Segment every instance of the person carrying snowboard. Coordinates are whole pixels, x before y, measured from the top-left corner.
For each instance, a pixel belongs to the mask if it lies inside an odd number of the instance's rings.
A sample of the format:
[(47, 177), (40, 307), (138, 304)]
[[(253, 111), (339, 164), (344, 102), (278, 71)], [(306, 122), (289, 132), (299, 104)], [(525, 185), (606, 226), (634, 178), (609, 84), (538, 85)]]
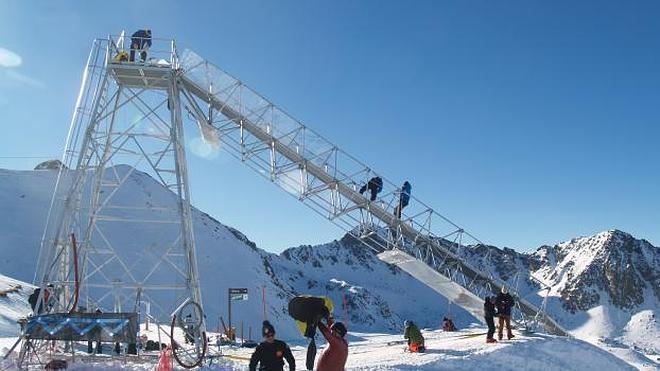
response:
[(284, 363), (285, 358), (291, 371), (295, 371), (295, 360), (289, 347), (285, 342), (275, 339), (275, 329), (269, 321), (263, 321), (262, 333), (264, 340), (256, 348), (250, 359), (249, 368), (250, 371), (256, 371), (259, 363), (259, 371), (283, 371)]
[(323, 352), (319, 358), (316, 369), (318, 371), (344, 371), (344, 369), (348, 355), (348, 344), (345, 338), (347, 331), (345, 325), (341, 322), (333, 322), (332, 318), (327, 318), (327, 325), (320, 321), (318, 327), (328, 344), (326, 349)]
[(411, 353), (424, 352), (425, 350), (424, 342), (424, 338), (419, 329), (411, 320), (406, 320), (404, 323), (405, 327), (404, 338), (408, 340), (408, 349)]
[(329, 317), (334, 306), (331, 300), (326, 297), (302, 296), (297, 296), (290, 300), (288, 307), (289, 313), (292, 318), (296, 320), (296, 323), (303, 336), (310, 339), (307, 350), (306, 361), (306, 366), (308, 370), (313, 369), (317, 350), (314, 337), (319, 323), (321, 319)]
[(377, 176), (371, 178), (368, 183), (364, 185), (360, 188), (359, 193), (362, 194), (367, 190), (371, 191), (370, 192), (370, 201), (375, 201), (377, 197), (377, 194), (381, 192), (383, 188), (383, 183), (382, 178)]
[(486, 323), (488, 327), (487, 338), (487, 343), (497, 343), (497, 340), (494, 339), (495, 327), (494, 320), (494, 316), (496, 316), (495, 301), (495, 297), (486, 296), (484, 303), (484, 311), (485, 315), (484, 315)]
[(500, 293), (498, 294), (496, 299), (495, 304), (497, 308), (497, 313), (499, 317), (498, 339), (502, 341), (503, 335), (503, 328), (505, 323), (507, 328), (507, 337), (510, 341), (514, 336), (511, 330), (510, 320), (511, 318), (511, 310), (514, 304), (514, 299), (508, 292), (507, 288), (503, 286)]

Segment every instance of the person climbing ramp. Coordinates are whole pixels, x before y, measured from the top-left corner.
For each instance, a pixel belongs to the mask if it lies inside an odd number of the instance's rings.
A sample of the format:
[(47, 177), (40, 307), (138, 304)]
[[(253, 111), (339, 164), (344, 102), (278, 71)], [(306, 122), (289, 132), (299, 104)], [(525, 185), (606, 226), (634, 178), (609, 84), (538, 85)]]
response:
[(256, 371), (259, 364), (259, 371), (283, 371), (284, 363), (284, 359), (288, 363), (290, 371), (295, 371), (295, 360), (288, 345), (283, 341), (275, 339), (275, 330), (272, 324), (268, 321), (263, 321), (262, 333), (264, 340), (256, 348), (250, 359), (249, 368), (250, 371)]
[(488, 329), (486, 343), (497, 343), (493, 336), (494, 336), (495, 330), (494, 317), (496, 316), (495, 299), (494, 297), (486, 296), (484, 303), (484, 316)]
[(411, 320), (406, 320), (404, 323), (405, 328), (404, 333), (404, 338), (408, 340), (408, 350), (412, 353), (425, 352), (424, 338), (419, 329)]
[(370, 193), (370, 201), (375, 201), (377, 197), (378, 193), (382, 191), (383, 187), (383, 183), (382, 178), (377, 176), (371, 178), (367, 183), (360, 188), (359, 193), (362, 194), (369, 189)]
[(401, 189), (399, 197), (399, 204), (395, 207), (394, 214), (397, 218), (401, 218), (402, 211), (409, 203), (411, 195), (411, 184), (407, 181), (405, 181)]

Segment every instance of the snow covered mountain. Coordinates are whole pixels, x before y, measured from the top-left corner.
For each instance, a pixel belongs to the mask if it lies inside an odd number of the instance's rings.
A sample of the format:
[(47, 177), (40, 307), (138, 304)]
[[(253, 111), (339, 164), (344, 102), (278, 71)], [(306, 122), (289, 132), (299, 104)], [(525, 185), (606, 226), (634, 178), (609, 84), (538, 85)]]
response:
[[(656, 353), (660, 350), (660, 327), (657, 316), (660, 306), (660, 248), (651, 245), (648, 241), (636, 239), (629, 234), (616, 230), (600, 232), (593, 236), (576, 238), (553, 246), (542, 246), (532, 253), (519, 253), (510, 249), (501, 249), (491, 246), (479, 246), (466, 248), (462, 254), (476, 265), (496, 273), (512, 287), (517, 287), (520, 295), (540, 306), (543, 296), (548, 295), (547, 310), (559, 323), (577, 337), (588, 340), (620, 343), (649, 350)], [(488, 263), (484, 260), (486, 255), (490, 256)]]
[[(297, 294), (328, 295), (335, 301), (335, 317), (347, 317), (352, 331), (369, 332), (401, 331), (403, 319), (413, 318), (426, 327), (438, 327), (443, 316), (449, 314), (461, 328), (475, 321), (471, 316), (407, 274), (380, 261), (373, 252), (349, 236), (323, 245), (291, 248), (278, 255), (262, 251), (242, 233), (219, 222), (201, 211), (193, 209), (193, 219), (203, 299), (209, 326), (215, 329), (220, 315), (227, 321), (227, 288), (232, 287), (248, 287), (250, 294), (248, 302), (233, 302), (232, 322), (239, 330), (242, 321), (246, 334), (251, 327), (253, 339), (258, 332), (263, 316), (262, 294), (265, 294), (265, 315), (274, 323), (281, 338), (298, 338), (297, 330), (287, 314), (287, 301)], [(658, 352), (659, 331), (657, 317), (660, 300), (660, 249), (620, 231), (607, 231), (592, 237), (579, 238), (553, 246), (543, 246), (533, 253), (523, 253), (491, 246), (469, 247), (460, 252), (474, 265), (495, 272), (528, 300), (540, 304), (545, 291), (549, 293), (548, 310), (559, 322), (579, 337), (638, 346)], [(45, 170), (25, 171), (0, 170), (0, 202), (4, 221), (0, 226), (0, 273), (27, 282), (32, 281), (42, 232), (56, 174), (51, 166), (41, 166)], [(145, 173), (135, 172), (131, 174), (130, 202), (142, 205), (158, 204), (172, 199), (166, 190)], [(154, 237), (158, 230), (144, 230), (136, 234), (146, 241)], [(542, 290), (545, 284), (550, 290)]]
[[(297, 294), (329, 295), (336, 303), (335, 316), (343, 318), (342, 301), (345, 296), (351, 330), (377, 332), (401, 330), (405, 318), (417, 318), (422, 326), (438, 326), (447, 310), (466, 324), (471, 321), (469, 315), (455, 306), (448, 307), (447, 301), (432, 290), (406, 274), (385, 264), (360, 244), (347, 238), (317, 247), (306, 246), (290, 249), (280, 255), (264, 252), (240, 232), (224, 225), (205, 213), (194, 208), (193, 220), (202, 293), (208, 325), (214, 329), (218, 328), (220, 315), (227, 323), (227, 289), (231, 287), (246, 287), (249, 291), (248, 302), (233, 302), (232, 323), (240, 333), (241, 323), (247, 337), (251, 327), (253, 338), (259, 332), (264, 310), (262, 299), (264, 293), (266, 315), (276, 326), (279, 336), (290, 339), (299, 338), (299, 333), (287, 312), (288, 300)], [(25, 282), (32, 282), (40, 243), (57, 172), (50, 166), (38, 166), (42, 170), (28, 171), (0, 170), (0, 202), (3, 222), (0, 227), (0, 273)], [(175, 201), (170, 192), (144, 173), (135, 170), (116, 197), (131, 205), (158, 206)], [(162, 232), (156, 229), (146, 229), (136, 226), (135, 230), (114, 231), (128, 237), (116, 247), (131, 254), (154, 243)], [(118, 166), (113, 170), (123, 175), (131, 169), (126, 166)], [(147, 259), (146, 254), (139, 259)]]

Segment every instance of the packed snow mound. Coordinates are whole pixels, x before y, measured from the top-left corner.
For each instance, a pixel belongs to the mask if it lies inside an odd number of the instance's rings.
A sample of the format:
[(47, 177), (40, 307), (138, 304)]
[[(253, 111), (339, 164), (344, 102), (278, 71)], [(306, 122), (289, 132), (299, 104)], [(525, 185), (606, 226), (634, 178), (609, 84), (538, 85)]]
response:
[(31, 285), (2, 275), (0, 275), (0, 337), (17, 336), (20, 332), (20, 327), (17, 322), (19, 319), (27, 317), (32, 312), (28, 302), (28, 298), (35, 288)]

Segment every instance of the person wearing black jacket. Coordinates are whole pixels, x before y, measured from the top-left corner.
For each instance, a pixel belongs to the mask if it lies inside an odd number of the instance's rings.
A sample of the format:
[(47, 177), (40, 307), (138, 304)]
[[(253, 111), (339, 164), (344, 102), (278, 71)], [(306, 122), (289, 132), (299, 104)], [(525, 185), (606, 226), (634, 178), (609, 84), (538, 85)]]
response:
[(512, 296), (508, 293), (507, 288), (503, 286), (500, 293), (497, 295), (496, 302), (497, 311), (499, 318), (499, 322), (498, 337), (501, 341), (503, 337), (503, 328), (506, 323), (507, 329), (507, 336), (509, 340), (514, 337), (511, 330), (510, 322), (511, 314), (511, 310), (514, 304), (514, 300)]
[(371, 191), (370, 192), (370, 201), (375, 201), (377, 198), (377, 194), (381, 192), (383, 188), (383, 183), (382, 178), (377, 176), (371, 178), (368, 183), (364, 185), (360, 188), (359, 193), (362, 194), (367, 190)]
[(495, 298), (487, 296), (485, 299), (484, 306), (485, 320), (488, 327), (487, 338), (487, 343), (496, 343), (497, 341), (493, 338), (495, 331), (494, 316), (496, 316), (495, 302)]
[(275, 339), (275, 329), (269, 321), (264, 321), (262, 331), (264, 341), (257, 346), (251, 357), (249, 365), (249, 371), (257, 371), (257, 363), (260, 371), (283, 371), (284, 363), (284, 358), (288, 363), (290, 371), (295, 371), (295, 360), (288, 345), (283, 341)]
[(141, 61), (145, 63), (147, 56), (147, 51), (152, 44), (152, 34), (150, 29), (142, 30), (142, 29), (135, 32), (131, 37), (131, 44), (129, 61), (134, 62), (136, 52), (139, 53)]

